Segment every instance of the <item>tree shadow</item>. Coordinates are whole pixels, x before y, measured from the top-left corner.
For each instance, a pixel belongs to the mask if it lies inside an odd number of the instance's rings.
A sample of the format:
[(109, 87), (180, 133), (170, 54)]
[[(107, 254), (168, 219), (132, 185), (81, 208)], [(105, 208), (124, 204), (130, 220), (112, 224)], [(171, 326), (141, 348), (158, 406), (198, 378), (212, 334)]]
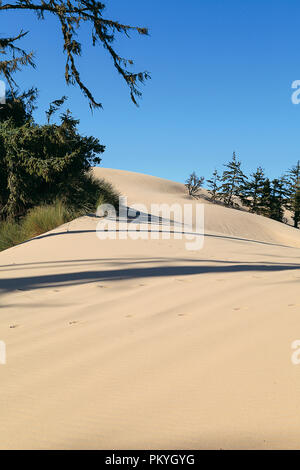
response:
[(160, 277), (185, 276), (218, 273), (216, 274), (247, 272), (277, 272), (295, 270), (300, 270), (300, 264), (249, 264), (236, 264), (216, 266), (206, 265), (163, 266), (145, 267), (138, 267), (117, 269), (85, 271), (41, 275), (16, 278), (5, 278), (0, 280), (0, 291), (7, 292), (17, 290), (31, 290), (52, 287), (56, 287), (71, 286), (99, 282), (134, 279)]
[[(77, 266), (81, 267), (86, 265), (101, 264), (102, 268), (103, 265), (118, 266), (121, 264), (129, 264), (131, 265), (160, 263), (160, 265), (168, 263), (182, 263), (186, 262), (195, 264), (196, 263), (215, 263), (229, 265), (237, 264), (235, 265), (245, 264), (244, 261), (214, 259), (173, 257), (151, 257), (153, 258), (145, 257), (136, 258), (128, 257), (119, 257), (115, 258), (102, 258), (72, 259), (58, 260), (18, 263), (0, 265), (0, 272), (8, 271), (32, 269), (43, 269), (45, 268), (50, 269), (58, 267), (60, 268)], [(279, 266), (283, 263), (268, 261), (263, 261), (259, 262), (255, 261), (248, 261), (246, 265), (256, 265)], [(290, 258), (295, 259), (295, 256), (278, 256), (276, 253), (276, 258)], [(296, 267), (300, 266), (298, 263), (288, 263), (288, 266), (292, 266)]]

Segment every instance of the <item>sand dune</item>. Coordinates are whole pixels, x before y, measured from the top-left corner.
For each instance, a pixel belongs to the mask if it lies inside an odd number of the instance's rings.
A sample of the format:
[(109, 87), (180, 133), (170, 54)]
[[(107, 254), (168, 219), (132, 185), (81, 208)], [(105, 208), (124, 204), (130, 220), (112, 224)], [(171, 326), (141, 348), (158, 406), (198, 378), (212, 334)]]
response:
[[(291, 343), (300, 336), (298, 284), (300, 280), (300, 232), (290, 227), (265, 218), (211, 204), (203, 199), (198, 201), (205, 203), (205, 236), (203, 250), (187, 252), (184, 239), (131, 240), (98, 240), (95, 231), (99, 219), (91, 216), (83, 217), (23, 244), (0, 253), (0, 340), (6, 341), (7, 365), (0, 365), (1, 386), (0, 403), (0, 448), (45, 449), (132, 449), (136, 448), (159, 449), (255, 448), (259, 449), (300, 448), (300, 367), (291, 363)], [(108, 179), (127, 197), (129, 205), (140, 202), (149, 207), (151, 203), (191, 203), (182, 184), (140, 174), (100, 168), (94, 170), (95, 175)]]
[[(111, 182), (119, 189), (120, 193), (127, 196), (129, 205), (136, 203), (144, 203), (148, 208), (153, 203), (183, 204), (190, 203), (205, 203), (205, 233), (219, 233), (223, 235), (231, 235), (242, 238), (266, 241), (300, 247), (300, 231), (295, 231), (294, 228), (267, 218), (234, 209), (227, 208), (221, 205), (213, 204), (206, 199), (194, 200), (189, 197), (183, 184), (169, 181), (161, 178), (124, 171), (111, 169), (95, 168), (93, 172), (96, 177), (102, 177)], [(207, 191), (202, 190), (203, 196), (208, 196)]]

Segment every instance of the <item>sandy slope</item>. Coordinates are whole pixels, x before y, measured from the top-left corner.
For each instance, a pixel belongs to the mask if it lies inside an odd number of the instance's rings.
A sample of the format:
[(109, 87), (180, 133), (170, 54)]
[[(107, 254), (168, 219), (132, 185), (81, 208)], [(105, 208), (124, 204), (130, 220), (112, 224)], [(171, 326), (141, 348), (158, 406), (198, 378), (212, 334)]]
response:
[[(265, 448), (300, 448), (300, 367), (291, 363), (291, 341), (300, 338), (300, 302), (299, 297), (300, 265), (300, 232), (264, 218), (210, 204), (205, 204), (206, 236), (202, 251), (186, 251), (185, 240), (99, 240), (94, 232), (99, 219), (84, 217), (24, 244), (0, 253), (0, 337), (7, 345), (7, 365), (0, 365), (1, 388), (0, 399), (0, 448), (7, 448)], [(114, 182), (123, 194), (128, 195), (129, 203), (173, 202), (188, 203), (183, 185), (144, 175), (105, 169), (96, 169), (95, 173)]]

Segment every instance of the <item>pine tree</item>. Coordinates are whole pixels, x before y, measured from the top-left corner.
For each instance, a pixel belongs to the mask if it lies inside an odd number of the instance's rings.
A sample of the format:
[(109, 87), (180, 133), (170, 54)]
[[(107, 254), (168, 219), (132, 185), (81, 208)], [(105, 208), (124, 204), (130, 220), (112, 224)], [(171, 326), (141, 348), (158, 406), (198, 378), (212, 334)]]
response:
[(212, 201), (214, 202), (218, 199), (219, 195), (218, 193), (220, 189), (220, 181), (221, 179), (219, 174), (217, 170), (215, 169), (214, 171), (211, 179), (207, 180), (209, 190), (208, 188), (211, 198)]
[(287, 183), (286, 179), (283, 175), (281, 178), (276, 178), (271, 182), (270, 189), (269, 201), (268, 212), (268, 216), (273, 219), (278, 221), (283, 222), (284, 212), (284, 208), (286, 204), (287, 198)]
[[(82, 80), (75, 59), (81, 55), (82, 45), (78, 40), (78, 34), (81, 26), (89, 33), (92, 47), (101, 44), (113, 60), (113, 65), (129, 87), (132, 101), (137, 104), (136, 98), (142, 96), (138, 86), (150, 77), (148, 71), (133, 73), (128, 69), (134, 62), (130, 59), (126, 59), (120, 56), (112, 46), (118, 33), (129, 37), (131, 32), (136, 32), (140, 35), (147, 36), (148, 32), (147, 28), (126, 25), (104, 17), (105, 3), (95, 0), (16, 0), (4, 5), (0, 0), (0, 12), (11, 11), (17, 11), (35, 13), (38, 20), (44, 20), (47, 14), (58, 20), (63, 39), (63, 50), (66, 56), (65, 77), (67, 84), (77, 84), (83, 93), (88, 99), (91, 108), (102, 107), (101, 103), (97, 102), (89, 88)], [(0, 38), (0, 53), (7, 56), (5, 60), (0, 62), (0, 72), (6, 79), (12, 92), (16, 86), (13, 76), (15, 72), (27, 65), (35, 66), (33, 52), (28, 53), (15, 44), (28, 33), (21, 31), (17, 36), (9, 38)], [(89, 72), (93, 73), (92, 64)], [(55, 40), (58, 38), (55, 30)]]
[(227, 206), (234, 206), (234, 196), (240, 197), (241, 189), (244, 185), (247, 178), (244, 174), (241, 169), (241, 162), (237, 160), (235, 152), (233, 152), (233, 156), (231, 161), (224, 165), (227, 169), (223, 173), (221, 180), (222, 183), (221, 188), (220, 196), (221, 198)]
[(297, 229), (300, 221), (300, 161), (298, 161), (297, 165), (291, 168), (288, 173), (288, 199), (287, 208), (292, 212), (292, 216), (294, 223), (294, 227)]
[(185, 186), (187, 187), (189, 195), (193, 197), (199, 197), (199, 193), (198, 195), (199, 190), (203, 185), (205, 178), (203, 177), (204, 176), (198, 177), (195, 172), (193, 172), (186, 181)]
[[(26, 104), (22, 103), (24, 107), (10, 108), (17, 111), (18, 121), (17, 125), (12, 112), (8, 119), (0, 121), (0, 218), (23, 216), (29, 208), (42, 203), (51, 203), (57, 198), (62, 199), (66, 204), (79, 208), (87, 207), (91, 202), (95, 203), (101, 191), (98, 183), (93, 181), (88, 175), (90, 168), (101, 161), (100, 155), (106, 148), (94, 137), (81, 136), (77, 130), (78, 121), (73, 118), (69, 111), (61, 115), (59, 124), (37, 125), (26, 109)], [(23, 112), (24, 123), (20, 124), (19, 120), (21, 108)]]
[(250, 208), (250, 212), (258, 214), (262, 213), (262, 199), (265, 181), (264, 170), (259, 166), (256, 171), (250, 175), (250, 179), (244, 183), (242, 187), (240, 196), (243, 204)]
[(266, 178), (263, 185), (260, 203), (260, 213), (266, 217), (270, 217), (271, 211), (271, 195), (272, 191), (271, 186), (271, 182), (269, 178)]

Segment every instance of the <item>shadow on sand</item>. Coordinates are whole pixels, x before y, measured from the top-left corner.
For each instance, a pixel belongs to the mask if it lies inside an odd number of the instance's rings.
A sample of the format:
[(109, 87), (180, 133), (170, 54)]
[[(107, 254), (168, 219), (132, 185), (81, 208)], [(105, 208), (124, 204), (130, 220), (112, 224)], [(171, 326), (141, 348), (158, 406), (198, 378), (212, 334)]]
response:
[(32, 276), (16, 278), (6, 278), (0, 279), (0, 291), (7, 292), (17, 290), (29, 290), (52, 287), (57, 287), (77, 285), (102, 281), (110, 281), (157, 277), (198, 275), (210, 273), (215, 273), (219, 274), (228, 273), (251, 272), (275, 272), (300, 270), (300, 264), (273, 264), (267, 263), (263, 264), (241, 263), (227, 264), (226, 262), (221, 265), (207, 265), (203, 264), (199, 265), (164, 266), (142, 267), (128, 267), (119, 269), (97, 270), (83, 271)]

